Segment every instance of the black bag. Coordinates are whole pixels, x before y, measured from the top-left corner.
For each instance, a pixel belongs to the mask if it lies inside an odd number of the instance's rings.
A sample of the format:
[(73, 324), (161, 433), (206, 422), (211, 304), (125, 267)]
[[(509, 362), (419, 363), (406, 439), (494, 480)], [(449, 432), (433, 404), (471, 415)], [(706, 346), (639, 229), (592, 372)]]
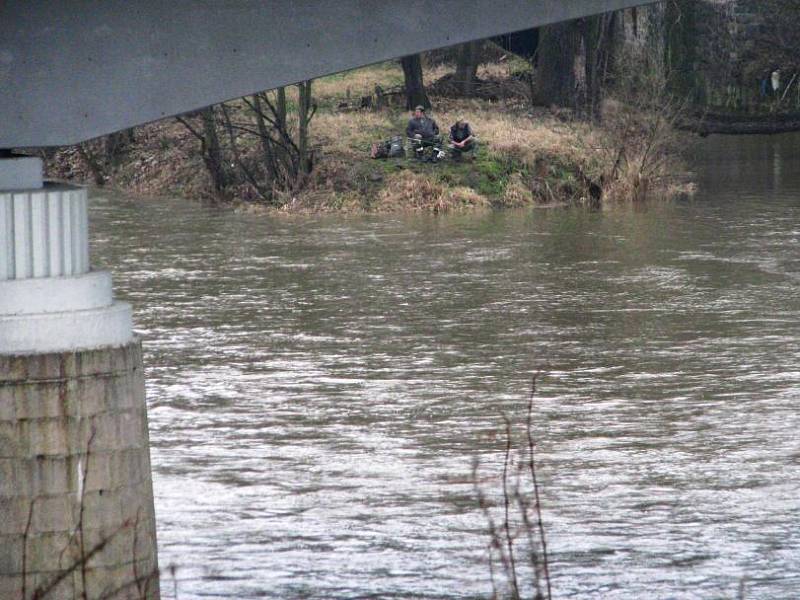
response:
[(405, 150), (404, 152), (403, 139), (401, 136), (393, 136), (389, 141), (389, 145), (388, 156), (393, 158), (396, 157), (400, 157), (404, 156)]
[(404, 155), (404, 150), (402, 137), (398, 136), (395, 136), (386, 141), (378, 142), (371, 144), (370, 156), (374, 159), (381, 159), (398, 157)]

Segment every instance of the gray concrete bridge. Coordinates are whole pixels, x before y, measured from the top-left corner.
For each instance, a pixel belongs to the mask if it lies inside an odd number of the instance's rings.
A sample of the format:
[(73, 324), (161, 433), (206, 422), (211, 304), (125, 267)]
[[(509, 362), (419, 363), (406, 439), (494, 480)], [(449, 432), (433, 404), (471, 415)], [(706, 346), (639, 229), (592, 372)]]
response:
[(66, 145), (252, 93), (413, 53), (571, 19), (650, 3), (654, 0), (139, 0), (6, 0), (0, 3), (0, 148)]

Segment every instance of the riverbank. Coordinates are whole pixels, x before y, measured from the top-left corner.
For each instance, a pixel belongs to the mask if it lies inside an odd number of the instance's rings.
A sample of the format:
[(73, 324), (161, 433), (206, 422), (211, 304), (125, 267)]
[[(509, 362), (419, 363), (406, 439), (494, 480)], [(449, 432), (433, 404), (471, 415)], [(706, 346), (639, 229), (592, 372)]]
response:
[(706, 112), (682, 120), (679, 125), (681, 129), (705, 136), (713, 134), (730, 135), (744, 135), (790, 133), (800, 131), (800, 113), (752, 114), (713, 112)]
[[(245, 177), (231, 182), (221, 195), (214, 190), (205, 167), (197, 138), (173, 118), (136, 128), (110, 153), (107, 140), (61, 149), (48, 157), (46, 165), (48, 176), (85, 183), (98, 182), (140, 195), (219, 199), (245, 210), (276, 210), (288, 212), (387, 212), (420, 211), (438, 212), (545, 205), (589, 205), (642, 199), (654, 195), (668, 195), (687, 190), (674, 132), (666, 120), (611, 101), (600, 126), (576, 119), (570, 112), (531, 107), (519, 74), (528, 64), (515, 59), (485, 65), (477, 73), (485, 88), (479, 98), (465, 99), (446, 97), (449, 66), (441, 65), (424, 72), (433, 105), (432, 113), (444, 134), (458, 117), (468, 119), (480, 140), (480, 150), (473, 161), (424, 163), (404, 158), (370, 160), (370, 144), (403, 132), (408, 118), (400, 95), (386, 95), (378, 109), (372, 101), (376, 85), (388, 91), (402, 84), (402, 71), (396, 62), (388, 62), (317, 80), (312, 87), (317, 110), (310, 127), (314, 156), (314, 169), (299, 189), (275, 192), (275, 207), (259, 201), (257, 190)], [(239, 120), (250, 118), (246, 104), (235, 101), (226, 105)], [(247, 161), (257, 152), (256, 144), (243, 144), (241, 151)]]

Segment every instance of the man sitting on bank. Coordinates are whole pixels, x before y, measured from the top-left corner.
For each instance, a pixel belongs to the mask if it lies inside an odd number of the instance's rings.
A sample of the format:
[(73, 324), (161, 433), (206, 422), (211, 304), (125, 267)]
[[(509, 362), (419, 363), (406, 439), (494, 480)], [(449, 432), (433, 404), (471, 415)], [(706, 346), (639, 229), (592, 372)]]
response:
[(460, 161), (464, 152), (474, 152), (477, 147), (477, 141), (468, 123), (463, 118), (459, 118), (450, 130), (450, 147), (452, 151), (453, 160)]
[(424, 158), (425, 148), (432, 148), (435, 159), (441, 151), (437, 146), (441, 142), (439, 135), (439, 128), (436, 122), (425, 114), (425, 108), (419, 104), (415, 109), (414, 113), (407, 126), (406, 132), (407, 136), (411, 141), (411, 146), (414, 150), (417, 158)]

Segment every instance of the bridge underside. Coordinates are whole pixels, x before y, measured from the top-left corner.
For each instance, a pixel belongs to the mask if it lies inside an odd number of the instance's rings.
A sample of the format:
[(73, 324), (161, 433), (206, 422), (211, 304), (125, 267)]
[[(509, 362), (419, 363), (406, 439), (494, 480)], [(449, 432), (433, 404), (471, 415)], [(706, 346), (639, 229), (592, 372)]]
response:
[(137, 0), (76, 0), (53, 2), (46, 0), (7, 0), (0, 7), (0, 148), (66, 145), (241, 96), (409, 54), (524, 29), (645, 4), (654, 0), (407, 0), (399, 1), (355, 0)]

